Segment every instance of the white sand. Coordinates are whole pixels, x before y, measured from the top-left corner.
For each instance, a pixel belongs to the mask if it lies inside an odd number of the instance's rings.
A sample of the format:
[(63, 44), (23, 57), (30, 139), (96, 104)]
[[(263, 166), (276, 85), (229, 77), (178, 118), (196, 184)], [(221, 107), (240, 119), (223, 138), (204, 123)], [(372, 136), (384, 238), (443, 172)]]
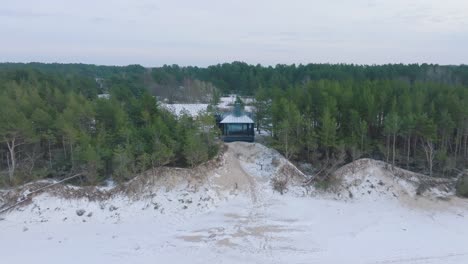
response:
[[(468, 263), (468, 201), (455, 198), (443, 201), (429, 197), (415, 197), (412, 183), (392, 176), (374, 164), (343, 174), (342, 184), (334, 195), (299, 186), (301, 174), (275, 151), (258, 144), (232, 143), (217, 167), (204, 166), (193, 172), (188, 170), (170, 170), (160, 173), (153, 187), (147, 183), (135, 191), (135, 196), (118, 195), (108, 201), (90, 202), (86, 199), (72, 200), (60, 199), (47, 194), (35, 197), (32, 204), (1, 216), (6, 219), (0, 221), (0, 251), (1, 263), (373, 263)], [(286, 171), (293, 182), (284, 196), (272, 191), (270, 179)], [(87, 210), (82, 217), (75, 214), (78, 209)], [(353, 191), (353, 199), (346, 195)]]

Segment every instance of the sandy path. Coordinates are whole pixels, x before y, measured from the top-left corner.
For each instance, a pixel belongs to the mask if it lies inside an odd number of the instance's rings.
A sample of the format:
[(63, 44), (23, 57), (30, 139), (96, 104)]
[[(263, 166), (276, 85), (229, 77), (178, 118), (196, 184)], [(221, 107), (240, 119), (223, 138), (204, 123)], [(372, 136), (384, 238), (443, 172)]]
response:
[(235, 162), (243, 178), (244, 176), (248, 182), (249, 192), (253, 203), (257, 203), (258, 201), (256, 193), (257, 193), (256, 182), (253, 176), (252, 176), (245, 171), (242, 167), (238, 158), (237, 160), (236, 158)]
[(242, 154), (238, 150), (238, 148), (234, 148), (231, 144), (228, 144), (228, 148), (224, 156), (225, 162), (224, 166), (218, 169), (217, 174), (220, 176), (214, 179), (213, 178), (213, 182), (222, 189), (229, 190), (235, 189), (247, 192), (253, 204), (258, 203), (257, 191), (257, 183), (254, 177), (246, 172), (241, 166), (239, 158)]

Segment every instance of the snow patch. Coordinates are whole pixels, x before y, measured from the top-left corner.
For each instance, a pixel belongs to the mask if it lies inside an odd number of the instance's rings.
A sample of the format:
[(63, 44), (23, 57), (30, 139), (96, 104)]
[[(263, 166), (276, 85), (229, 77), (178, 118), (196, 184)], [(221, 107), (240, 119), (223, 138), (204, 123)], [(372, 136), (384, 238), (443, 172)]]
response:
[(194, 117), (199, 115), (199, 113), (207, 110), (208, 104), (162, 104), (162, 106), (175, 114), (175, 115), (180, 116), (183, 112), (187, 112), (190, 115)]

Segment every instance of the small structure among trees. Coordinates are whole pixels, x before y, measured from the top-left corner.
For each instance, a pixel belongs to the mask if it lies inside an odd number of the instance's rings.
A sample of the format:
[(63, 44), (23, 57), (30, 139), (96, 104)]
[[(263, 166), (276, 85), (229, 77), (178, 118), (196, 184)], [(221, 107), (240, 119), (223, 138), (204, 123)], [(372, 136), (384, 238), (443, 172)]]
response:
[(227, 115), (219, 122), (219, 126), (222, 132), (222, 137), (223, 141), (227, 142), (240, 141), (253, 142), (254, 140), (255, 134), (254, 130), (255, 124), (251, 117), (248, 116), (242, 109), (242, 104), (236, 102), (233, 112)]

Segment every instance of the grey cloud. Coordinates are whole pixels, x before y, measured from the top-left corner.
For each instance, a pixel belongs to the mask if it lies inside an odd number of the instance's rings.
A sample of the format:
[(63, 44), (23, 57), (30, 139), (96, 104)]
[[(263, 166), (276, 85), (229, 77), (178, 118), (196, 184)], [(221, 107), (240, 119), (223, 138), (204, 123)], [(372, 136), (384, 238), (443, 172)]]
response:
[(468, 2), (461, 0), (440, 1), (436, 0), (413, 1), (403, 0), (333, 0), (321, 1), (299, 0), (264, 0), (260, 1), (240, 0), (233, 1), (205, 0), (194, 1), (172, 0), (99, 0), (84, 0), (76, 1), (50, 0), (24, 0), (4, 2), (0, 10), (0, 34), (7, 37), (0, 42), (0, 59), (14, 61), (40, 60), (45, 61), (84, 62), (102, 64), (142, 63), (146, 66), (177, 63), (182, 64), (207, 64), (233, 60), (243, 60), (247, 62), (272, 64), (281, 63), (333, 62), (364, 63), (410, 62), (453, 63), (468, 62), (468, 55), (464, 47), (468, 46), (468, 18), (465, 14), (468, 9)]

